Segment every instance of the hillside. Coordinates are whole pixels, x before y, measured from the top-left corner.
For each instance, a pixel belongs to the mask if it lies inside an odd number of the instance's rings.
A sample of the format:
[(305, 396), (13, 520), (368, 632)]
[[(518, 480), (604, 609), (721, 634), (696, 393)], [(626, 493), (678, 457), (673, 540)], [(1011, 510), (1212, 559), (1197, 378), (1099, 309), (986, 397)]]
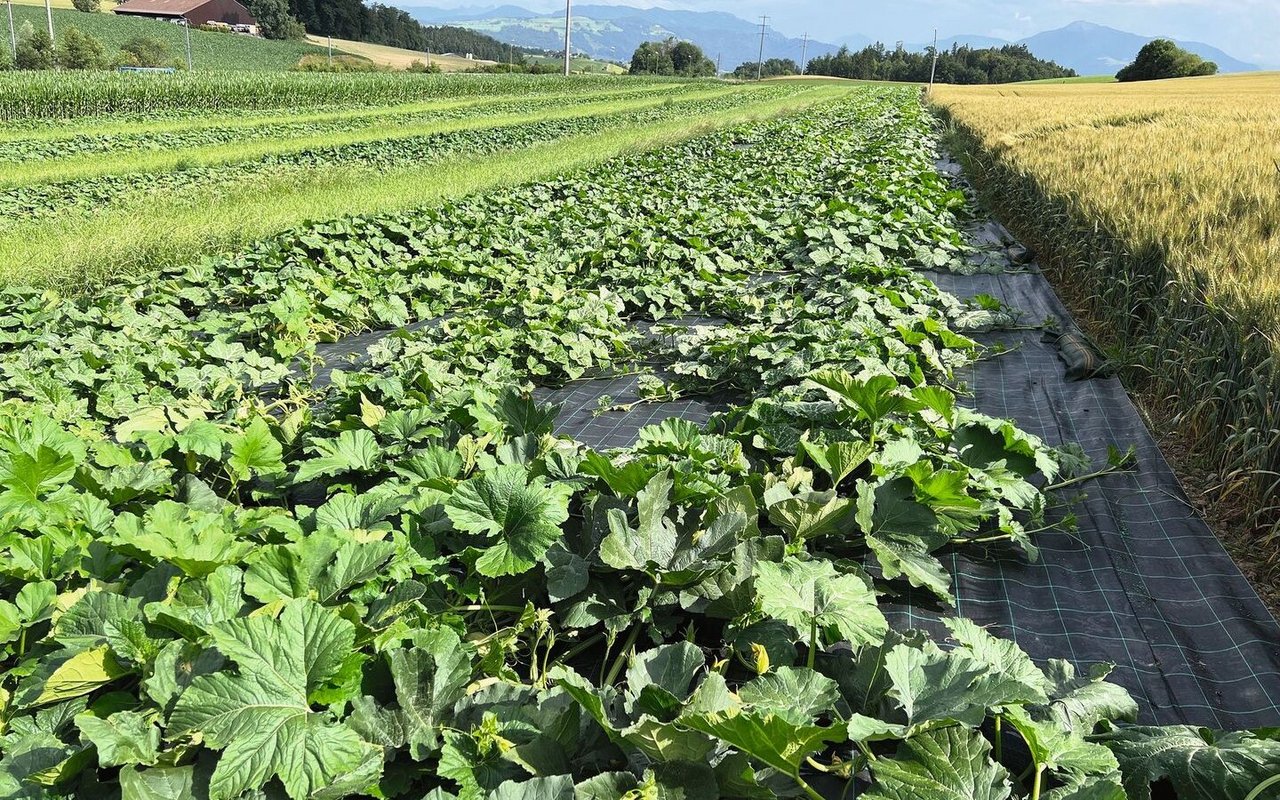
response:
[[(727, 72), (742, 63), (757, 60), (759, 51), (759, 24), (723, 12), (693, 12), (657, 8), (641, 9), (626, 6), (574, 5), (573, 44), (575, 50), (599, 59), (628, 62), (633, 52), (642, 42), (671, 37), (695, 42)], [(407, 8), (423, 24), (460, 25), (521, 46), (554, 51), (563, 51), (563, 13), (539, 14), (514, 6), (504, 6), (496, 9), (478, 10), (443, 10), (431, 8)], [(804, 47), (803, 41), (769, 29), (765, 41), (765, 57), (800, 60)], [(807, 49), (810, 58), (835, 52), (840, 45), (811, 39)]]
[[(319, 48), (306, 42), (274, 41), (234, 34), (191, 30), (193, 68), (200, 69), (266, 71), (284, 70), (294, 66), (302, 56), (324, 52)], [(136, 36), (146, 36), (166, 42), (176, 61), (182, 58), (185, 46), (183, 29), (177, 25), (149, 20), (123, 17), (110, 13), (84, 13), (73, 10), (55, 9), (53, 13), (55, 32), (72, 25), (102, 41), (109, 53), (115, 53), (123, 43)], [(15, 22), (19, 27), (26, 20), (38, 27), (45, 26), (45, 12), (43, 6), (14, 4), (13, 9)], [(7, 23), (0, 13), (0, 27), (7, 39)]]
[[(1040, 57), (1057, 61), (1083, 74), (1113, 73), (1131, 61), (1142, 47), (1156, 37), (1146, 37), (1087, 22), (1076, 22), (1062, 28), (1042, 33), (1021, 41)], [(1176, 41), (1179, 46), (1218, 64), (1221, 72), (1228, 73), (1257, 71), (1260, 67), (1237, 59), (1217, 48), (1204, 43), (1191, 41)]]

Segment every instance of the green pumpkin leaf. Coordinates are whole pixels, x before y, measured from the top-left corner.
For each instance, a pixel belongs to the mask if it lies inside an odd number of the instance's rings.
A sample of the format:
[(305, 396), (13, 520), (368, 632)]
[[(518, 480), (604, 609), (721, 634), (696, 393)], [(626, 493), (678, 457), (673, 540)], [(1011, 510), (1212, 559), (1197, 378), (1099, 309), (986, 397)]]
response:
[(273, 434), (267, 422), (261, 418), (255, 418), (242, 432), (230, 437), (230, 456), (227, 463), (238, 479), (245, 480), (258, 476), (278, 474), (284, 472), (283, 449)]
[(548, 550), (562, 535), (561, 525), (568, 519), (568, 502), (573, 493), (572, 487), (561, 483), (552, 484), (531, 475), (524, 465), (503, 465), (484, 472), (458, 485), (446, 504), (446, 511), (453, 525), (460, 530), (479, 535), (487, 545), (476, 565), (477, 572), (490, 577), (521, 574), (531, 569), (544, 558)]
[(1280, 773), (1280, 741), (1262, 738), (1246, 732), (1224, 733), (1187, 726), (1173, 726), (1165, 728), (1143, 727), (1120, 728), (1098, 740), (1115, 754), (1124, 778), (1124, 788), (1131, 800), (1152, 800), (1151, 784), (1163, 779), (1169, 781), (1178, 796), (1200, 800), (1235, 800), (1246, 797), (1256, 786)]
[(312, 443), (313, 457), (301, 463), (294, 479), (295, 483), (305, 483), (322, 476), (335, 476), (353, 472), (368, 474), (377, 472), (381, 466), (383, 453), (373, 433), (364, 429), (343, 431), (333, 440), (317, 440)]
[(381, 769), (382, 750), (362, 740), (351, 728), (335, 722), (329, 714), (312, 710), (307, 696), (337, 672), (354, 642), (354, 627), (331, 610), (304, 599), (288, 604), (278, 619), (262, 616), (234, 619), (214, 626), (210, 632), (217, 648), (238, 665), (237, 673), (224, 672), (196, 677), (179, 698), (169, 720), (168, 737), (200, 735), (207, 747), (222, 751), (210, 783), (210, 800), (229, 800), (246, 791), (261, 788), (272, 778), (278, 776), (292, 800), (302, 800), (345, 778), (367, 785), (376, 781)]
[(103, 767), (130, 765), (152, 766), (157, 760), (160, 741), (160, 728), (146, 715), (130, 711), (118, 711), (105, 719), (89, 714), (76, 715), (75, 722), (83, 737), (96, 747), (99, 765)]
[(902, 744), (894, 758), (881, 758), (872, 764), (873, 788), (863, 797), (867, 800), (1006, 800), (1012, 796), (1008, 773), (990, 758), (990, 745), (979, 733), (958, 727), (951, 727), (914, 736)]
[(830, 562), (789, 559), (781, 563), (762, 562), (756, 565), (755, 589), (764, 614), (789, 623), (798, 632), (800, 639), (816, 647), (820, 643), (811, 641), (811, 629), (816, 629), (828, 644), (843, 640), (857, 645), (872, 644), (882, 639), (888, 629), (887, 621), (877, 607), (874, 592), (859, 576), (839, 574)]

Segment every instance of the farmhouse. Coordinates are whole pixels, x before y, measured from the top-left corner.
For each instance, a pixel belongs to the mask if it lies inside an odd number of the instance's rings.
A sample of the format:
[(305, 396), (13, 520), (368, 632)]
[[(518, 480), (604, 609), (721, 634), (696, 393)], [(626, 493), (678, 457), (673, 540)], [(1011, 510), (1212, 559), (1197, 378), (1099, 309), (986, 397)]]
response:
[(185, 19), (192, 25), (220, 25), (256, 33), (257, 22), (247, 8), (236, 0), (127, 0), (114, 8), (114, 13), (119, 14), (175, 22)]

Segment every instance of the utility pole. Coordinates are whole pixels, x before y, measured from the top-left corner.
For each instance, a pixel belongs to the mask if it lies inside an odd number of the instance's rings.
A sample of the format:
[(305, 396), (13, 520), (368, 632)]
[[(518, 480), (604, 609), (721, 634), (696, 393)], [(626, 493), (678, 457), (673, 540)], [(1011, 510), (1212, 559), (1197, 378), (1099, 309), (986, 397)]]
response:
[(183, 19), (185, 34), (186, 67), (189, 73), (192, 69), (192, 56), (190, 34), (190, 29), (191, 25), (190, 20), (184, 17)]
[(760, 39), (759, 57), (757, 64), (757, 80), (762, 80), (763, 56), (764, 46), (768, 17), (762, 16)]
[(328, 56), (328, 65), (332, 68), (333, 59), (332, 36), (328, 34), (327, 38)]
[[(56, 47), (54, 39), (54, 26), (52, 14), (51, 4), (50, 0), (45, 0), (47, 20), (48, 32), (50, 40), (50, 44), (51, 50)], [(15, 49), (15, 59), (16, 57), (16, 47)]]
[(716, 77), (719, 78), (721, 74), (721, 64), (722, 54), (718, 52), (716, 60)]
[(931, 95), (933, 88), (936, 75), (936, 68), (938, 59), (937, 30), (935, 27), (933, 49), (933, 58), (928, 92)]
[(807, 70), (807, 47), (808, 35), (806, 31), (803, 38), (802, 52), (800, 66), (800, 73), (802, 76), (806, 74)]
[(564, 77), (570, 76), (571, 58), (571, 27), (572, 17), (571, 6), (572, 0), (566, 0), (565, 25), (565, 33), (564, 42), (565, 46), (564, 65)]
[(12, 0), (8, 0), (8, 19), (10, 38), (12, 50), (15, 61), (17, 57), (16, 42), (16, 32), (13, 21)]

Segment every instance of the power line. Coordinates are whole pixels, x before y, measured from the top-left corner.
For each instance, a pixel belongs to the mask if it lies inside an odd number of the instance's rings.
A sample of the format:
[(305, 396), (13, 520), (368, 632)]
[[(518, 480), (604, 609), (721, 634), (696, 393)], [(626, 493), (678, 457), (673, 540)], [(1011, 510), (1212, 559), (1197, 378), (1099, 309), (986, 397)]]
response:
[(764, 44), (768, 20), (768, 16), (761, 15), (761, 22), (760, 45), (757, 67), (757, 80), (762, 80), (763, 58)]

